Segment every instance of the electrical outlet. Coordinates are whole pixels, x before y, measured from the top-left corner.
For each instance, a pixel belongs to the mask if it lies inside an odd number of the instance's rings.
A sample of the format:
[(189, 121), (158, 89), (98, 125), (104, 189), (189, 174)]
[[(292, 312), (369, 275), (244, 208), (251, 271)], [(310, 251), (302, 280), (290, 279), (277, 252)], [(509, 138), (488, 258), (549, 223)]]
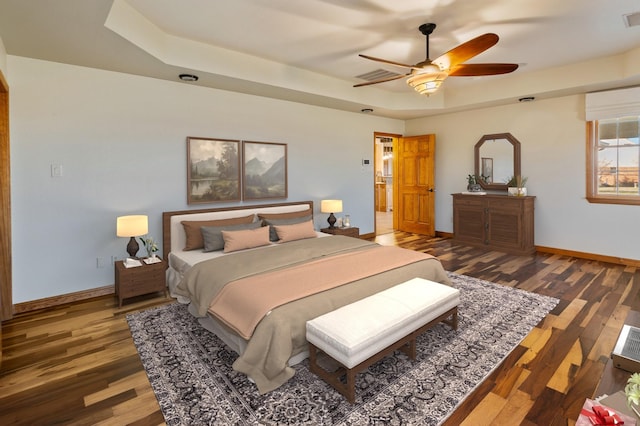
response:
[(101, 257), (97, 257), (96, 260), (96, 267), (100, 269), (104, 268), (105, 266), (105, 259)]
[(111, 255), (111, 263), (112, 265), (119, 260), (117, 256), (113, 255), (112, 257)]

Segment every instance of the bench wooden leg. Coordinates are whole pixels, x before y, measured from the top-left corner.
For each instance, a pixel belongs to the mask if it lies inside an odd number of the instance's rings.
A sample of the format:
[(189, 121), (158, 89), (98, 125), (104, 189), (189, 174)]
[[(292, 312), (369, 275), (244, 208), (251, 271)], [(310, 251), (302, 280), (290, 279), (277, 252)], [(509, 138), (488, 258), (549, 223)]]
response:
[(451, 317), (442, 321), (443, 322), (448, 325), (452, 327), (455, 330), (459, 329), (458, 328), (458, 314), (457, 307), (450, 311), (449, 312), (451, 313)]
[(416, 358), (416, 339), (414, 338), (407, 342), (407, 344), (397, 349), (399, 350), (406, 354), (411, 360), (415, 360)]
[(457, 306), (436, 318), (374, 355), (352, 368), (348, 368), (342, 365), (335, 372), (330, 372), (319, 366), (317, 362), (318, 354), (321, 350), (311, 343), (309, 343), (309, 370), (324, 380), (341, 394), (352, 404), (355, 402), (355, 382), (356, 374), (366, 368), (383, 358), (397, 349), (402, 351), (409, 356), (411, 360), (416, 360), (416, 338), (430, 327), (439, 322), (443, 322), (449, 325), (454, 329), (457, 329), (458, 323)]
[[(350, 369), (343, 366), (339, 367), (336, 371), (330, 372), (321, 367), (317, 362), (319, 349), (309, 342), (309, 368), (311, 372), (315, 374), (329, 384), (347, 399), (349, 403), (353, 404), (355, 401), (355, 379), (358, 369)], [(344, 381), (340, 380), (344, 377)]]

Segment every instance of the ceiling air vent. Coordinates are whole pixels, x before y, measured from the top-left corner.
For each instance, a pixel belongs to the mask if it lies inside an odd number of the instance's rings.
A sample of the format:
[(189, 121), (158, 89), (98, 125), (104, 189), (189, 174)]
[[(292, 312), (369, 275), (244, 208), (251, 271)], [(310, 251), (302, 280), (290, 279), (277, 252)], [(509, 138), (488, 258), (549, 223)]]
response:
[(382, 69), (378, 69), (364, 74), (362, 74), (355, 77), (361, 79), (368, 81), (372, 81), (385, 78), (389, 78), (399, 76), (402, 74), (392, 72)]
[(623, 18), (626, 26), (629, 27), (639, 26), (640, 24), (640, 12), (637, 12), (629, 14), (623, 15)]

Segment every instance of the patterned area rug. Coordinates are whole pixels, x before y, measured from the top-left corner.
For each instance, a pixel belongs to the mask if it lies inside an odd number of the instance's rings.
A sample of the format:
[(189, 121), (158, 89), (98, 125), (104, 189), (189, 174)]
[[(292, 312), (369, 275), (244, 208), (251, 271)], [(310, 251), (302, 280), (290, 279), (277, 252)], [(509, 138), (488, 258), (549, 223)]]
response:
[(351, 405), (331, 387), (309, 372), (307, 360), (295, 366), (296, 375), (279, 389), (260, 396), (255, 387), (246, 377), (230, 368), (236, 355), (213, 334), (203, 329), (182, 304), (176, 303), (127, 316), (135, 344), (168, 425), (200, 425), (204, 424), (237, 425), (304, 425), (357, 425), (368, 424), (437, 425), (446, 419), (455, 409), (503, 360), (557, 303), (555, 299), (468, 277), (449, 273), (454, 285), (461, 291), (461, 304), (459, 308), (459, 327), (456, 332), (442, 323), (434, 327), (417, 339), (417, 360), (413, 362), (400, 352), (385, 358), (356, 377), (356, 403)]

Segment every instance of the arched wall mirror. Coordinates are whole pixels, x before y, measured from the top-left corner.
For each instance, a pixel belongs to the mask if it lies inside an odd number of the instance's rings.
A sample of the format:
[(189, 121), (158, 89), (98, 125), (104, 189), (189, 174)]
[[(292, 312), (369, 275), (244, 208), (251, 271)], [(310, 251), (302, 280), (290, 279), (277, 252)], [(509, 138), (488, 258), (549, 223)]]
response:
[(510, 178), (521, 174), (520, 151), (520, 142), (509, 133), (484, 135), (476, 144), (474, 149), (475, 155), (475, 162), (474, 171), (476, 176), (479, 177), (478, 182), (483, 189), (492, 190), (502, 190), (507, 191), (507, 182)]

